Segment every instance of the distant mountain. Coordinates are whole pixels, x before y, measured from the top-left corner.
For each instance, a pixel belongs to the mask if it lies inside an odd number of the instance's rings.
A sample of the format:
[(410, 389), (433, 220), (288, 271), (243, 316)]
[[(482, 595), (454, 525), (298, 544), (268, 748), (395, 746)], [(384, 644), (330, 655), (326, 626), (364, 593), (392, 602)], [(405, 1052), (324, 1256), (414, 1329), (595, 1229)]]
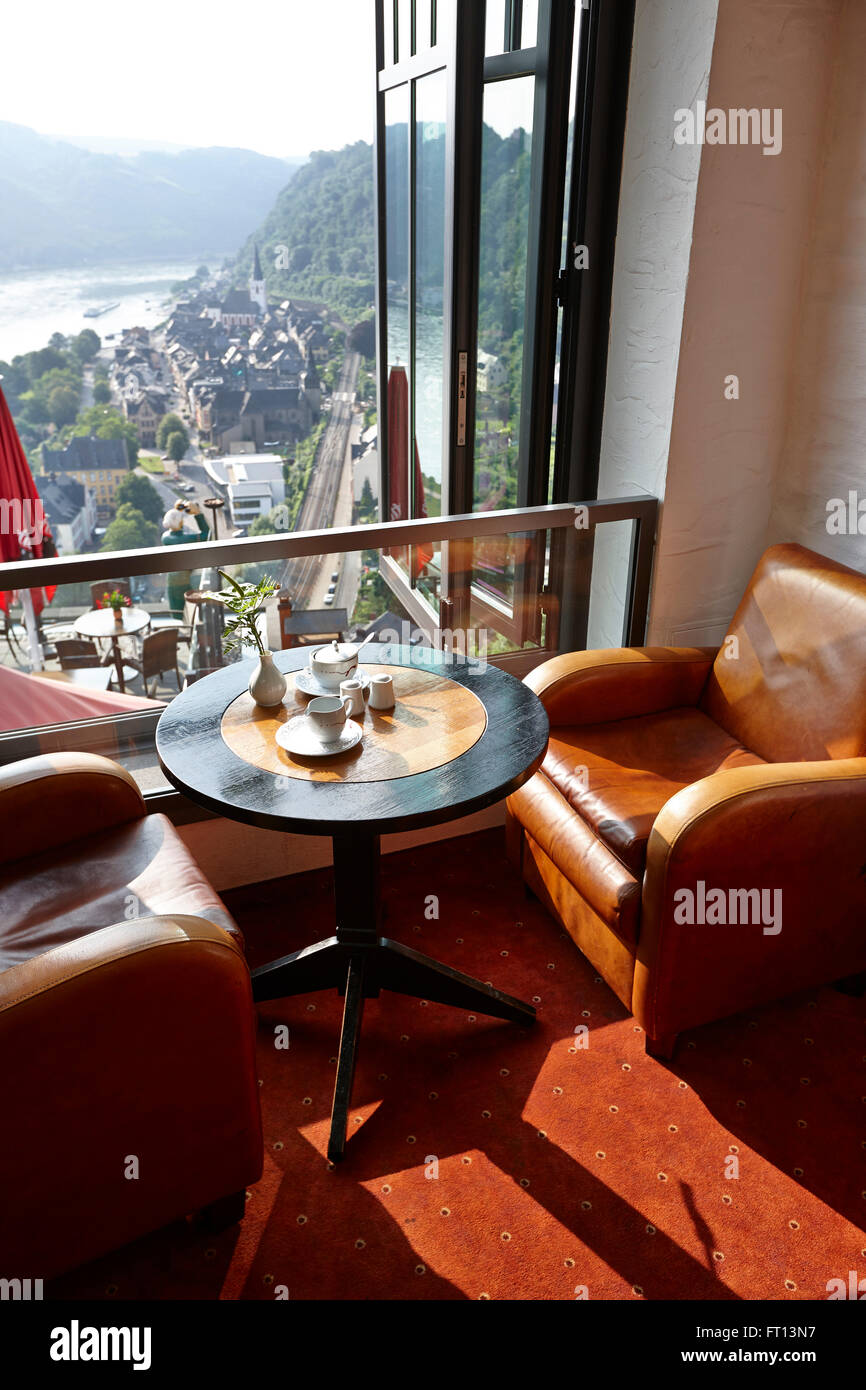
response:
[(252, 262), (254, 242), (258, 247), (270, 296), (288, 295), (325, 302), (351, 323), (363, 315), (374, 303), (374, 179), (372, 146), (361, 140), (338, 151), (314, 152), (276, 199), (274, 205), (242, 247), (235, 266), (236, 283), (245, 284)]
[(240, 243), (271, 209), (277, 194), (291, 181), (296, 165), (247, 150), (216, 147), (177, 152), (141, 151), (133, 157), (93, 152), (15, 124), (0, 122), (0, 269), (70, 266), (110, 259), (188, 256), (199, 260), (225, 246)]
[(44, 138), (57, 142), (66, 143), (92, 152), (132, 156), (144, 151), (155, 151), (167, 153), (178, 153), (190, 147), (182, 143), (122, 137), (61, 134), (43, 132)]
[[(95, 153), (116, 154), (127, 157), (136, 155), (143, 152), (154, 152), (175, 154), (202, 147), (180, 143), (142, 137), (129, 137), (115, 136), (56, 134), (45, 133), (43, 138), (69, 144)], [(306, 162), (307, 155), (290, 155), (282, 157), (282, 162), (293, 168), (299, 167)]]

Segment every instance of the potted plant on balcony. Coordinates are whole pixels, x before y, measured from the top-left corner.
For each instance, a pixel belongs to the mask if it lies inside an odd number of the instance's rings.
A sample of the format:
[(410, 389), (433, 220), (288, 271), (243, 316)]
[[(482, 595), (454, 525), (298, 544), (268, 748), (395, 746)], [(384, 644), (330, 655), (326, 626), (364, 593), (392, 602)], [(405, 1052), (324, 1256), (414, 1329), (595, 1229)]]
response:
[(102, 600), (97, 602), (97, 607), (112, 609), (115, 625), (120, 628), (123, 626), (123, 608), (132, 606), (130, 598), (117, 590), (103, 592)]
[(263, 643), (257, 621), (264, 609), (265, 601), (279, 590), (274, 580), (264, 579), (255, 585), (236, 580), (222, 570), (217, 571), (229, 587), (210, 597), (224, 605), (231, 615), (226, 622), (222, 638), (223, 652), (229, 652), (251, 646), (258, 652), (258, 659), (249, 683), (249, 693), (256, 703), (266, 708), (281, 704), (287, 688), (286, 678), (275, 665), (272, 654)]

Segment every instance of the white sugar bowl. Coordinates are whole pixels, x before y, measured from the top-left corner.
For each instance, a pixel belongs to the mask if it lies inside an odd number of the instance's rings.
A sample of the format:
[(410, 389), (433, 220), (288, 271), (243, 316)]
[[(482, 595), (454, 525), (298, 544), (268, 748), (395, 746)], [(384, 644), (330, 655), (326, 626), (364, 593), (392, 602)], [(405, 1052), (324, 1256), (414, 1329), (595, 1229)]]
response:
[(327, 689), (339, 690), (341, 682), (353, 676), (358, 668), (358, 648), (350, 643), (341, 643), (335, 639), (330, 643), (314, 649), (310, 657), (310, 669), (313, 676)]

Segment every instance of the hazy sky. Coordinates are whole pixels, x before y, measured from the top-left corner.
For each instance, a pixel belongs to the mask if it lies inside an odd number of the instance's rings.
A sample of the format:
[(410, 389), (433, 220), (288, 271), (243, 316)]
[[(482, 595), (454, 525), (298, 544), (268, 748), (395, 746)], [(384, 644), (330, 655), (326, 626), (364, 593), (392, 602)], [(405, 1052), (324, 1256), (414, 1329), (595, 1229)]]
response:
[(260, 0), (251, 4), (226, 4), (221, 0), (155, 0), (123, 5), (117, 0), (42, 0), (29, 4), (4, 5), (0, 30), (5, 60), (0, 95), (0, 118), (55, 135), (131, 138), (182, 145), (224, 145), (248, 148), (276, 156), (304, 155), (316, 148), (337, 148), (358, 138), (372, 141), (374, 92), (373, 0)]

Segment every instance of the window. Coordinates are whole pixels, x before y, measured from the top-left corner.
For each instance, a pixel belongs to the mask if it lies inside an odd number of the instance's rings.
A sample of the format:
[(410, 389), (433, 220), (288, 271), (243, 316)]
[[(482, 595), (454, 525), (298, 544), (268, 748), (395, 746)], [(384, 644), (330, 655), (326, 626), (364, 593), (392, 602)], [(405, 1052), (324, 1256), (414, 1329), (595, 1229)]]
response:
[[(430, 7), (417, 0), (379, 0), (377, 144), (380, 500), (385, 519), (510, 509), (592, 496), (592, 457), (576, 428), (554, 429), (557, 381), (566, 378), (569, 409), (586, 408), (571, 387), (584, 341), (593, 338), (585, 376), (604, 360), (604, 245), (613, 245), (610, 190), (589, 185), (591, 136), (595, 135), (611, 185), (616, 174), (633, 6), (602, 0), (502, 0), (434, 6), (430, 46), (423, 46)], [(383, 557), (383, 575), (417, 621), (452, 626), (459, 613), (485, 612), (516, 645), (538, 639), (539, 595), (552, 557), (517, 547), (521, 560), (479, 569), (445, 545), (401, 549)], [(590, 202), (599, 235), (600, 293), (582, 305), (569, 246), (586, 223)]]

